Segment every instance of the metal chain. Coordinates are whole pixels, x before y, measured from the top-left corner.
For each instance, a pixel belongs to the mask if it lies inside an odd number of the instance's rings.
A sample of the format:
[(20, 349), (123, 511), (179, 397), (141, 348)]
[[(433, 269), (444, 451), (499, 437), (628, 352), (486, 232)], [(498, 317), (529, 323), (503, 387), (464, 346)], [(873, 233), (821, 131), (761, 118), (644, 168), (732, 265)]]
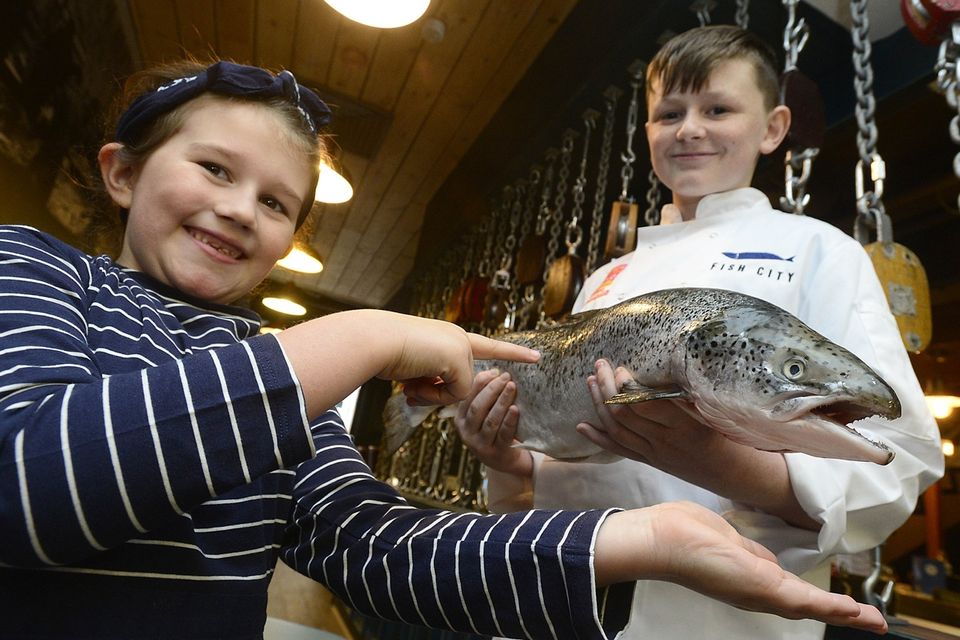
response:
[(587, 109), (582, 116), (584, 127), (584, 140), (579, 174), (576, 179), (572, 188), (573, 201), (572, 214), (566, 230), (566, 236), (565, 240), (569, 255), (575, 254), (583, 239), (583, 231), (579, 224), (582, 214), (585, 197), (584, 192), (587, 180), (586, 174), (591, 134), (596, 125), (596, 120), (600, 113), (592, 109)]
[[(948, 105), (958, 112), (952, 118), (949, 125), (949, 133), (952, 141), (960, 146), (960, 90), (960, 66), (957, 61), (960, 56), (960, 21), (955, 21), (951, 27), (951, 38), (943, 40), (940, 46), (938, 58), (935, 68), (937, 75), (937, 83), (940, 89), (944, 92)], [(956, 176), (960, 179), (960, 151), (954, 156), (953, 165), (953, 170)], [(960, 210), (960, 196), (958, 196), (958, 210)]]
[[(868, 227), (889, 232), (889, 225), (882, 224), (886, 215), (882, 201), (883, 185), (885, 178), (885, 164), (876, 149), (878, 134), (874, 119), (875, 113), (875, 101), (873, 93), (873, 71), (870, 59), (871, 51), (866, 0), (851, 0), (854, 77), (854, 85), (856, 96), (855, 114), (858, 126), (857, 143), (860, 159), (857, 164), (855, 178), (858, 215), (855, 224), (854, 237), (865, 244), (868, 236)], [(863, 172), (868, 165), (873, 189), (865, 189)]]
[[(813, 159), (818, 155), (819, 149), (798, 147), (787, 151), (784, 159), (785, 173), (785, 195), (779, 199), (781, 209), (789, 213), (803, 216), (811, 196), (806, 191), (806, 186), (812, 172)], [(784, 29), (783, 44), (785, 57), (784, 78), (790, 73), (797, 71), (797, 60), (809, 38), (809, 27), (802, 17), (797, 19), (796, 10), (799, 0), (781, 0), (787, 11), (787, 18)]]
[(500, 255), (499, 268), (494, 277), (494, 286), (508, 290), (511, 286), (511, 279), (510, 270), (512, 266), (517, 242), (517, 231), (523, 206), (523, 200), (526, 190), (526, 181), (521, 179), (516, 182), (514, 187), (505, 187), (505, 192), (508, 188), (511, 193), (511, 200), (509, 207), (505, 204), (503, 210), (504, 218), (503, 231), (500, 244), (502, 248)]
[(711, 22), (711, 12), (715, 7), (717, 3), (713, 0), (697, 0), (690, 5), (690, 10), (696, 13), (700, 27), (708, 26)]
[(781, 0), (787, 11), (787, 18), (784, 31), (783, 42), (785, 57), (784, 73), (797, 69), (798, 56), (805, 46), (809, 37), (809, 28), (802, 16), (798, 21), (796, 14), (796, 10), (799, 0)]
[(604, 93), (605, 101), (604, 121), (601, 147), (598, 165), (598, 172), (592, 214), (587, 256), (585, 267), (587, 273), (591, 273), (598, 264), (599, 254), (599, 244), (608, 178), (613, 137), (616, 115), (616, 104), (623, 92), (618, 87), (610, 85)]
[(744, 30), (748, 29), (749, 17), (749, 0), (736, 0), (735, 24)]
[(539, 297), (540, 303), (539, 322), (541, 326), (545, 321), (545, 316), (542, 305), (546, 292), (548, 272), (557, 255), (560, 234), (563, 228), (563, 207), (565, 203), (565, 193), (567, 189), (567, 181), (569, 174), (569, 165), (577, 133), (571, 129), (567, 129), (563, 135), (560, 157), (560, 168), (558, 172), (558, 179), (552, 221), (552, 226), (542, 273), (542, 283)]
[[(506, 249), (507, 232), (509, 224), (509, 219), (516, 193), (514, 187), (510, 185), (503, 186), (500, 202), (494, 212), (494, 216), (497, 233), (496, 232), (495, 252), (492, 257), (494, 266), (500, 267), (509, 254), (512, 260), (512, 257)], [(491, 284), (495, 283), (502, 277), (499, 273), (499, 268), (493, 271), (491, 278)]]
[(660, 182), (654, 170), (652, 168), (648, 175), (649, 187), (646, 193), (647, 208), (644, 214), (644, 218), (648, 226), (655, 226), (659, 225), (660, 219)]
[(498, 274), (499, 278), (498, 285), (508, 291), (507, 302), (507, 312), (503, 324), (503, 328), (510, 329), (514, 326), (519, 300), (518, 280), (512, 276), (512, 268), (519, 241), (516, 232), (522, 218), (529, 223), (529, 216), (525, 214), (524, 197), (528, 191), (534, 191), (533, 186), (523, 179), (515, 181), (515, 190), (516, 196), (512, 207), (509, 224), (509, 233), (505, 242), (505, 252)]
[[(493, 256), (493, 241), (496, 229), (494, 216), (492, 215), (485, 219), (481, 225), (480, 233), (484, 236), (485, 240), (483, 252), (476, 266), (476, 275), (482, 278), (489, 276), (491, 263)], [(491, 202), (491, 210), (495, 212), (495, 205)]]
[(639, 108), (639, 91), (645, 67), (644, 63), (640, 61), (635, 61), (628, 70), (631, 75), (630, 83), (632, 91), (628, 110), (626, 132), (626, 149), (621, 155), (621, 159), (624, 164), (621, 170), (622, 187), (619, 201), (628, 202), (633, 202), (633, 198), (629, 194), (629, 185), (634, 173), (632, 165), (637, 156), (633, 150), (633, 138), (637, 131)]
[(811, 196), (805, 190), (812, 171), (812, 161), (820, 152), (816, 147), (796, 150), (787, 150), (785, 158), (785, 195), (780, 197), (780, 206), (783, 211), (803, 216), (805, 208), (808, 204)]
[(518, 239), (518, 243), (522, 244), (530, 232), (537, 212), (536, 201), (539, 186), (542, 175), (542, 167), (538, 164), (533, 164), (528, 175), (526, 189), (526, 198), (522, 218), (522, 222)]
[(559, 155), (559, 151), (554, 148), (548, 148), (545, 155), (547, 163), (547, 166), (543, 181), (543, 188), (541, 194), (541, 200), (538, 212), (536, 228), (536, 235), (543, 235), (546, 231), (546, 227), (551, 215), (551, 211), (549, 203), (552, 193), (552, 187), (556, 160)]
[(560, 157), (560, 166), (552, 216), (551, 236), (548, 245), (548, 250), (544, 273), (545, 277), (547, 272), (547, 266), (557, 254), (560, 234), (563, 228), (563, 211), (566, 200), (567, 183), (569, 175), (569, 167), (575, 140), (577, 133), (571, 129), (564, 131)]

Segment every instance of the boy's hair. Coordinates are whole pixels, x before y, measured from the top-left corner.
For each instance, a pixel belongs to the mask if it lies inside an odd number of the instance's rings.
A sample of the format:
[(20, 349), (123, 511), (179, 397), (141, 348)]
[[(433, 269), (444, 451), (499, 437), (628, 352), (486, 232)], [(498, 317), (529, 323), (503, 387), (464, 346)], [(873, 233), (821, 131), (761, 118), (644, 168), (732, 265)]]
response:
[(780, 86), (777, 57), (772, 48), (755, 34), (734, 25), (713, 25), (691, 29), (673, 37), (661, 48), (647, 67), (646, 82), (646, 92), (649, 100), (652, 81), (657, 80), (661, 95), (676, 91), (700, 91), (718, 64), (734, 59), (744, 59), (754, 66), (756, 83), (763, 96), (767, 111), (772, 110), (780, 101)]

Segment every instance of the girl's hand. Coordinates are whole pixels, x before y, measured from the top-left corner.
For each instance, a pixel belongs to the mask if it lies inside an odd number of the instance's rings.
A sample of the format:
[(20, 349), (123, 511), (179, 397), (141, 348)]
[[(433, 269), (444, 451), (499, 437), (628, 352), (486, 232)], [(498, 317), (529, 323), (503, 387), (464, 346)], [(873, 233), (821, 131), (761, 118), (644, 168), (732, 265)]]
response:
[(482, 463), (494, 470), (524, 477), (532, 477), (533, 469), (532, 455), (528, 451), (513, 446), (519, 418), (519, 409), (514, 403), (516, 399), (516, 385), (510, 379), (509, 374), (490, 369), (476, 375), (471, 392), (460, 403), (454, 421), (462, 440)]
[(474, 359), (493, 359), (532, 363), (539, 359), (539, 353), (532, 349), (467, 332), (458, 326), (444, 321), (400, 314), (392, 314), (390, 325), (383, 327), (387, 337), (393, 345), (393, 356), (377, 377), (404, 382), (404, 392), (411, 404), (432, 405), (451, 404), (466, 397), (470, 392), (474, 375)]
[(878, 633), (886, 633), (887, 623), (877, 608), (857, 602), (849, 596), (827, 592), (782, 569), (769, 549), (739, 535), (733, 527), (717, 514), (699, 505), (678, 502), (611, 514), (600, 528), (595, 546), (595, 569), (599, 586), (640, 579), (660, 579), (678, 584), (742, 609), (775, 614), (790, 619), (811, 618), (835, 625), (850, 626)]

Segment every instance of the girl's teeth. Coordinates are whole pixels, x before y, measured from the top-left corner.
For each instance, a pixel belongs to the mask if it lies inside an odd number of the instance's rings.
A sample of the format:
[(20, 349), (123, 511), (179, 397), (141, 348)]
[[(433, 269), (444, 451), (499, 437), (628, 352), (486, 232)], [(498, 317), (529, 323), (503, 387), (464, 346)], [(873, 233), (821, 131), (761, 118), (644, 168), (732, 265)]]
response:
[(223, 254), (233, 258), (238, 258), (240, 254), (231, 248), (223, 246), (211, 239), (211, 238), (193, 233), (194, 238), (212, 248)]

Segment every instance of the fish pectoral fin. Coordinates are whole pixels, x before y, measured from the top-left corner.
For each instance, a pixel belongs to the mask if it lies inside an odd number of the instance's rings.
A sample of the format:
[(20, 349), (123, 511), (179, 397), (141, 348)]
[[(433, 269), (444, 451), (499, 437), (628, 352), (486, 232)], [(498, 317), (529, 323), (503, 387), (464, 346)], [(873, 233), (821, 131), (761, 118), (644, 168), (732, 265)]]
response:
[(634, 404), (658, 399), (673, 398), (687, 398), (687, 392), (678, 386), (672, 385), (667, 387), (655, 388), (646, 387), (634, 382), (628, 382), (623, 385), (621, 392), (613, 396), (604, 402), (607, 404)]

